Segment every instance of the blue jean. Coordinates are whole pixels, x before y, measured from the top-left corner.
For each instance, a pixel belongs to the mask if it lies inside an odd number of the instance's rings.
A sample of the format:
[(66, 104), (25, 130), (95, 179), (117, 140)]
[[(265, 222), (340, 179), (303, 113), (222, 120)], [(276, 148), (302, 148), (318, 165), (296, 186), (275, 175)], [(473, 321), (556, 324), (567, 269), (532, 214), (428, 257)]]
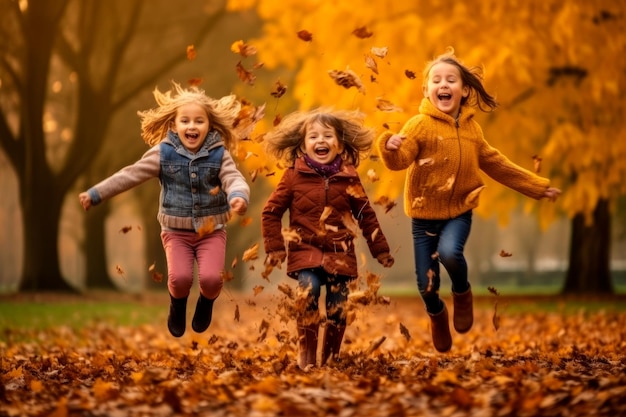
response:
[(418, 289), (425, 303), (427, 312), (435, 314), (442, 310), (443, 306), (438, 293), (440, 286), (440, 268), (439, 263), (443, 264), (452, 281), (452, 291), (456, 293), (463, 293), (469, 288), (468, 269), (464, 254), (464, 248), (470, 232), (472, 220), (472, 212), (471, 210), (455, 218), (446, 220), (434, 220), (412, 219), (412, 232), (413, 236), (415, 269)]
[(300, 270), (298, 274), (298, 282), (300, 287), (309, 290), (307, 310), (310, 312), (319, 310), (319, 298), (321, 294), (321, 289), (325, 284), (326, 290), (326, 298), (325, 302), (326, 306), (327, 318), (330, 322), (338, 326), (342, 327), (346, 325), (345, 305), (349, 294), (348, 284), (349, 278), (346, 277), (329, 274), (321, 268)]

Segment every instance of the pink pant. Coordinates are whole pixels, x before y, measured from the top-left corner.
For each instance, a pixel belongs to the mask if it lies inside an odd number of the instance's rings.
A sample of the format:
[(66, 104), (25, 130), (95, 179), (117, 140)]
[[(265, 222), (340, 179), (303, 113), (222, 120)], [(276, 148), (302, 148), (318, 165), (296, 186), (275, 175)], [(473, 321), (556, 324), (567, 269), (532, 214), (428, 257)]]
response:
[(214, 299), (220, 294), (223, 284), (222, 273), (224, 269), (225, 261), (226, 232), (223, 228), (203, 236), (194, 233), (178, 232), (162, 232), (161, 237), (167, 260), (168, 274), (168, 288), (171, 295), (176, 298), (188, 297), (193, 283), (194, 269), (194, 260), (198, 266), (198, 281), (201, 294), (207, 298)]

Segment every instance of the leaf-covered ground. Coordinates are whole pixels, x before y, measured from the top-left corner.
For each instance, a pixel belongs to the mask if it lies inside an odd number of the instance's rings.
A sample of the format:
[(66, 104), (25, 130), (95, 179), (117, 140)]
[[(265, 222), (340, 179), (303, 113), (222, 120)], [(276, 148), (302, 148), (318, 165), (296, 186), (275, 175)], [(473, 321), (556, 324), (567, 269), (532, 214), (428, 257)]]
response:
[(284, 294), (223, 294), (216, 306), (214, 322), (202, 336), (189, 331), (181, 340), (169, 336), (165, 324), (167, 301), (160, 298), (164, 311), (149, 324), (119, 326), (105, 320), (85, 322), (84, 326), (70, 327), (62, 324), (42, 329), (4, 327), (0, 336), (0, 416), (169, 416), (173, 415), (224, 416), (517, 416), (626, 416), (626, 310), (620, 309), (570, 309), (567, 302), (555, 300), (550, 311), (528, 304), (528, 300), (484, 297), (477, 300), (474, 328), (466, 335), (453, 334), (454, 346), (448, 354), (436, 353), (430, 344), (429, 325), (419, 298), (391, 298), (389, 304), (368, 304), (355, 310), (354, 322), (348, 329), (339, 360), (326, 367), (301, 370), (295, 365), (296, 346), (294, 322), (285, 321)]

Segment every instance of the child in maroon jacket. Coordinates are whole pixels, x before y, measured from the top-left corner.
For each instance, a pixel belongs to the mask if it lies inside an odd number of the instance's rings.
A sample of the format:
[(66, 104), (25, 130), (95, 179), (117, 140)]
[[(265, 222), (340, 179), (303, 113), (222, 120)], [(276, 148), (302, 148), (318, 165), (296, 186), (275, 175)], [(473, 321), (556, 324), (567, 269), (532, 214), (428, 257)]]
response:
[[(357, 235), (357, 225), (362, 231), (372, 255), (385, 267), (391, 267), (394, 261), (373, 209), (363, 188), (356, 169), (363, 154), (370, 149), (375, 134), (373, 130), (363, 126), (361, 113), (354, 111), (329, 111), (316, 110), (308, 112), (297, 112), (285, 117), (277, 127), (265, 136), (267, 152), (288, 166), (275, 190), (268, 199), (262, 213), (262, 229), (268, 265), (279, 265), (287, 258), (287, 275), (298, 280), (299, 288), (308, 294), (306, 305), (296, 319), (299, 339), (299, 366), (316, 365), (316, 357), (320, 319), (318, 304), (322, 285), (326, 287), (326, 303), (327, 321), (323, 335), (322, 366), (332, 356), (338, 355), (346, 326), (345, 305), (349, 294), (348, 283), (358, 277), (354, 240)], [(282, 233), (282, 216), (289, 209), (289, 230), (292, 237), (287, 242)]]

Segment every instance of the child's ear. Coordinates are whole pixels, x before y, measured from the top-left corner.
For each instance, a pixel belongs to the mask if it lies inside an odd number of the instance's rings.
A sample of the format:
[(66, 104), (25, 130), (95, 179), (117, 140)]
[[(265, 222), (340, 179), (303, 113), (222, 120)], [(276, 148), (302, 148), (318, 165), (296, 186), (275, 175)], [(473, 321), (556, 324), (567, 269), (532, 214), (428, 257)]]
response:
[(469, 96), (470, 90), (468, 86), (464, 86), (462, 90), (462, 96), (465, 98)]

